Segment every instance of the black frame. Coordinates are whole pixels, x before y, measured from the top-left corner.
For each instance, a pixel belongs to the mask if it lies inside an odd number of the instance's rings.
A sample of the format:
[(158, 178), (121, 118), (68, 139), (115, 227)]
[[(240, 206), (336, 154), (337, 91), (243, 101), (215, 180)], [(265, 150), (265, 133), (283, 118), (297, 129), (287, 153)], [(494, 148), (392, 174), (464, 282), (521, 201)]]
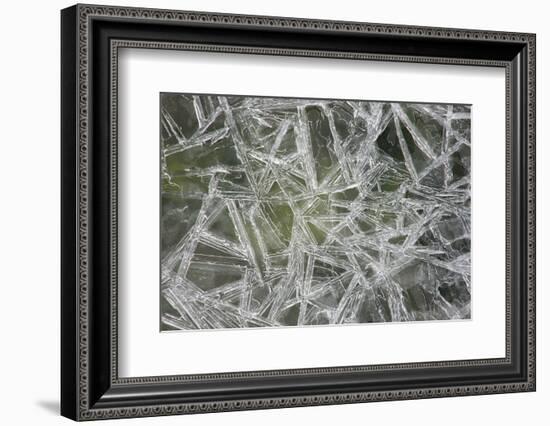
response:
[[(62, 88), (61, 129), (62, 192), (61, 379), (61, 414), (75, 420), (236, 410), (511, 392), (535, 391), (535, 35), (527, 34), (251, 16), (83, 5), (76, 5), (61, 12)], [(507, 138), (507, 237), (507, 347), (506, 358), (371, 366), (330, 367), (314, 369), (212, 374), (208, 375), (119, 378), (117, 364), (117, 289), (116, 285), (117, 233), (117, 171), (116, 166), (117, 60), (118, 48), (141, 48), (206, 50), (273, 55), (291, 55), (373, 60), (493, 66), (506, 68)]]

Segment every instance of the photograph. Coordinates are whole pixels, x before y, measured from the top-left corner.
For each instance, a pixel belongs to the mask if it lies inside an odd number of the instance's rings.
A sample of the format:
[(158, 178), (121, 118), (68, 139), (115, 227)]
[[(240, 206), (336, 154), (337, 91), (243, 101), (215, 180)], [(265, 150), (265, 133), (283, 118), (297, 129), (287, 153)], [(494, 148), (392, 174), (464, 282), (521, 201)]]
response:
[(324, 325), (384, 322), (469, 319), (471, 298), (470, 251), (471, 105), (320, 99), (277, 98), (225, 95), (162, 93), (160, 97), (161, 191), (161, 330), (175, 330)]

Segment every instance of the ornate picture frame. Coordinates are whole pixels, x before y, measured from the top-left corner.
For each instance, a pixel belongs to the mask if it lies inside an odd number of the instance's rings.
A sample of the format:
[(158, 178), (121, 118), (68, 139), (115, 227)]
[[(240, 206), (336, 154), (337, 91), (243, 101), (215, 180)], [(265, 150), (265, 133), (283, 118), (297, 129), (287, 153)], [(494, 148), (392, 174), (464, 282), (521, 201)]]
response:
[[(61, 11), (62, 92), (61, 149), (62, 171), (61, 414), (74, 420), (87, 420), (347, 403), (535, 391), (535, 34), (517, 33), (271, 17), (86, 5), (77, 5)], [(121, 48), (176, 50), (414, 63), (496, 67), (506, 70), (506, 177), (506, 240), (506, 348), (504, 357), (477, 359), (308, 368), (142, 377), (120, 377), (118, 349), (118, 204), (119, 200), (117, 135), (118, 99), (118, 55)]]

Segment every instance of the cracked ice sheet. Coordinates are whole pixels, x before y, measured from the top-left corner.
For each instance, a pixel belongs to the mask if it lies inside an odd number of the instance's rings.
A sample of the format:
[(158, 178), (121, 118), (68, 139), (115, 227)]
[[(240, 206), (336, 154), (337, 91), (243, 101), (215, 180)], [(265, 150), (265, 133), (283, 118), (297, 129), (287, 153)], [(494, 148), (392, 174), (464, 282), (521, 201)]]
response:
[(471, 287), (470, 246), (470, 106), (459, 104), (426, 104), (161, 93), (161, 330), (298, 326), (378, 322), (470, 319)]

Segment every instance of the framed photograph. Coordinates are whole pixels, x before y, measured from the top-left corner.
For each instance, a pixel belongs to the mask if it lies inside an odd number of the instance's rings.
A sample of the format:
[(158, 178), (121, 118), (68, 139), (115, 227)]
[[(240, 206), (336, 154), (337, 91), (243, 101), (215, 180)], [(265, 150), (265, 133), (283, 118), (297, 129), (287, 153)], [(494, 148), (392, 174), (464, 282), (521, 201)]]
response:
[(517, 33), (84, 5), (77, 5), (61, 11), (62, 87), (62, 306), (61, 413), (68, 418), (82, 420), (535, 391), (535, 34)]

